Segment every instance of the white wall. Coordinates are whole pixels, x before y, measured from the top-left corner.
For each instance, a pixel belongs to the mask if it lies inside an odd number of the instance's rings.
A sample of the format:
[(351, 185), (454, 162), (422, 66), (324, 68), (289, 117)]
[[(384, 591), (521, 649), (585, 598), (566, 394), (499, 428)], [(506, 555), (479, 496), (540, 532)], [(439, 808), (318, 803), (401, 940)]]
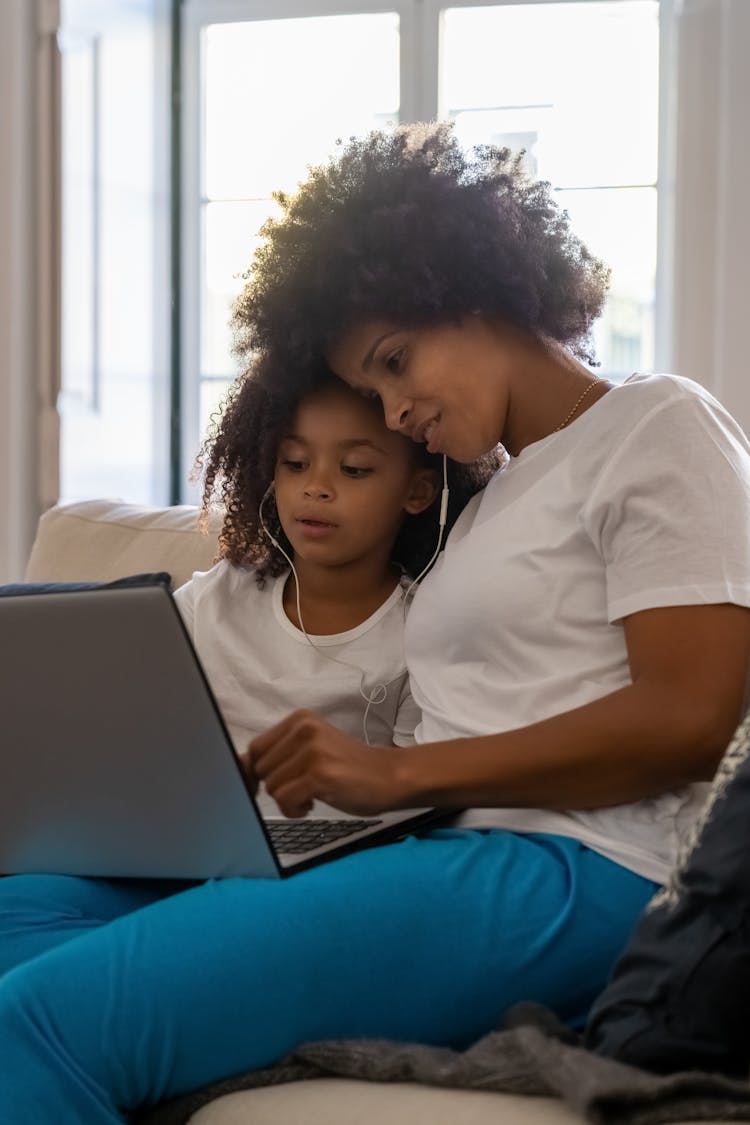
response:
[(674, 275), (673, 370), (696, 379), (713, 392), (750, 433), (750, 380), (748, 376), (748, 339), (750, 288), (750, 209), (747, 204), (750, 187), (750, 68), (747, 61), (750, 50), (750, 0), (682, 0), (678, 13), (679, 76), (674, 195), (675, 210)]
[(0, 582), (20, 578), (38, 514), (36, 417), (37, 357), (35, 314), (37, 258), (35, 231), (35, 138), (36, 116), (35, 87), (35, 4), (24, 0), (0, 0), (0, 183)]

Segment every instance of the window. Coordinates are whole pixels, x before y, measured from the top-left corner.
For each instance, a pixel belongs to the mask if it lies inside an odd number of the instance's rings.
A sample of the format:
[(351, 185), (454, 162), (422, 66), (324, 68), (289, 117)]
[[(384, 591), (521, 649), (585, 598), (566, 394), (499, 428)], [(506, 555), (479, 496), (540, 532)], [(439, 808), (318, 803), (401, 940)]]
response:
[[(750, 69), (746, 65), (750, 4), (736, 0), (318, 0), (60, 0), (58, 45), (62, 56), (62, 184), (41, 163), (35, 172), (16, 168), (5, 175), (8, 200), (24, 215), (33, 196), (41, 200), (43, 246), (47, 247), (58, 187), (63, 196), (63, 391), (60, 397), (63, 499), (109, 492), (130, 500), (163, 502), (194, 498), (186, 482), (205, 419), (232, 369), (226, 334), (228, 305), (250, 256), (253, 237), (212, 239), (209, 260), (203, 234), (230, 199), (208, 196), (204, 48), (209, 33), (274, 24), (279, 36), (299, 20), (310, 33), (317, 21), (378, 18), (363, 70), (382, 90), (397, 45), (398, 120), (451, 115), (468, 140), (485, 133), (523, 146), (538, 173), (550, 176), (582, 235), (614, 268), (613, 287), (597, 348), (607, 373), (654, 365), (692, 377), (718, 396), (749, 429), (745, 295), (750, 288), (750, 249), (743, 194), (750, 175), (750, 147), (743, 145), (745, 108), (750, 102)], [(45, 503), (56, 494), (55, 370), (30, 370), (19, 364), (8, 336), (10, 390), (38, 424), (39, 442), (29, 444), (27, 471), (7, 474), (12, 496), (38, 471)], [(20, 23), (9, 21), (8, 43), (19, 59), (16, 111), (8, 116), (9, 129), (20, 129), (36, 82), (45, 137), (55, 135), (56, 100), (47, 57), (37, 79)], [(278, 104), (265, 90), (287, 88), (301, 113), (317, 96), (318, 75), (274, 55), (275, 84), (263, 85), (260, 106), (234, 106), (236, 135), (259, 119), (276, 120)], [(572, 72), (583, 77), (578, 113), (567, 121), (583, 130), (556, 133), (565, 116), (540, 61), (555, 37)], [(42, 281), (33, 317), (41, 349), (54, 348), (57, 274), (54, 240), (40, 266)], [(5, 269), (11, 293), (36, 252), (11, 212), (14, 234)], [(183, 129), (170, 129), (170, 41), (179, 21), (173, 105), (182, 108)], [(347, 116), (353, 89), (361, 105), (367, 93), (358, 73), (336, 92), (335, 111)], [(41, 41), (54, 57), (56, 5), (39, 5)], [(393, 104), (372, 96), (364, 117), (378, 122), (395, 117)], [(257, 133), (255, 155), (281, 183), (275, 146), (261, 147)], [(172, 224), (173, 254), (170, 262), (170, 202), (182, 208), (183, 227)], [(520, 85), (511, 90), (504, 78), (521, 57)], [(182, 144), (185, 160), (174, 162), (170, 192), (170, 147)], [(581, 20), (598, 29), (592, 39), (583, 37)], [(329, 136), (350, 128), (342, 115)], [(175, 347), (181, 318), (182, 348)]]
[(422, 0), (300, 2), (296, 0), (186, 0), (183, 10), (184, 142), (183, 210), (182, 475), (185, 480), (210, 417), (235, 373), (227, 322), (264, 219), (272, 212), (271, 190), (293, 188), (309, 163), (326, 159), (337, 139), (399, 121), (451, 117), (463, 144), (491, 142), (524, 149), (531, 172), (551, 182), (576, 231), (613, 269), (611, 295), (594, 340), (604, 373), (615, 379), (654, 365), (659, 121), (659, 0), (508, 0), (504, 3)]
[[(199, 131), (200, 149), (198, 206), (189, 207), (186, 216), (198, 241), (198, 318), (186, 317), (185, 348), (195, 375), (184, 384), (186, 435), (203, 434), (210, 416), (234, 375), (227, 321), (231, 302), (241, 286), (241, 274), (250, 262), (261, 223), (276, 209), (270, 194), (277, 189), (293, 190), (308, 164), (324, 160), (338, 139), (399, 120), (399, 47), (398, 18), (395, 12), (384, 12), (208, 24), (201, 33), (200, 55), (202, 71)], [(194, 455), (195, 441), (186, 441), (188, 460)]]
[(596, 327), (596, 349), (608, 377), (617, 379), (654, 366), (654, 307), (656, 272), (657, 167), (658, 139), (658, 3), (641, 0), (601, 2), (525, 3), (446, 9), (443, 19), (443, 63), (440, 86), (440, 116), (454, 119), (459, 137), (467, 144), (490, 142), (525, 149), (530, 173), (553, 184), (558, 204), (569, 212), (573, 229), (612, 269), (612, 283), (605, 313)]
[(168, 11), (163, 0), (62, 0), (58, 40), (61, 56), (62, 113), (61, 220), (62, 239), (60, 445), (60, 499), (67, 500), (95, 496), (121, 496), (133, 502), (158, 503), (168, 500), (169, 452), (169, 148)]

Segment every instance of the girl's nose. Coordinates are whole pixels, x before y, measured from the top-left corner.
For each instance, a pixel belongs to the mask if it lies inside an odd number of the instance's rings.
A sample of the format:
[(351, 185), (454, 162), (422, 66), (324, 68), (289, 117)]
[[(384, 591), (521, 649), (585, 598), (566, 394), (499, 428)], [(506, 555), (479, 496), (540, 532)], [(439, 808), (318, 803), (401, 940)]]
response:
[(306, 484), (304, 490), (305, 495), (313, 499), (319, 499), (321, 500), (330, 499), (332, 492), (331, 486), (312, 481)]

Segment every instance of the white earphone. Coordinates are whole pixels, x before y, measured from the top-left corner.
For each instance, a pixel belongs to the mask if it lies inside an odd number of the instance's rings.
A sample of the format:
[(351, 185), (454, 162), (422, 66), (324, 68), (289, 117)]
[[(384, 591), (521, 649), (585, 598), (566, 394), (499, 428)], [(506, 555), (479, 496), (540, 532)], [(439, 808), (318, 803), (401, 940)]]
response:
[(405, 616), (408, 599), (414, 586), (418, 583), (431, 567), (439, 554), (442, 544), (443, 535), (447, 520), (447, 514), (449, 495), (449, 491), (447, 475), (447, 456), (443, 453), (443, 484), (438, 522), (438, 537), (435, 551), (426, 565), (420, 573), (407, 588), (404, 598), (404, 614)]
[[(358, 667), (331, 655), (315, 643), (305, 629), (300, 602), (300, 583), (293, 561), (279, 542), (268, 529), (263, 517), (263, 506), (274, 491), (274, 481), (270, 482), (261, 499), (258, 510), (259, 522), (264, 533), (289, 564), (295, 583), (296, 609), (300, 628), (308, 643), (323, 657), (335, 663), (359, 672), (361, 677), (359, 691), (366, 704), (363, 716), (363, 732), (365, 744), (370, 745), (367, 727), (370, 706), (382, 704), (387, 699), (387, 687), (401, 679), (402, 673), (385, 683), (376, 683), (368, 693), (365, 684), (366, 671)], [(405, 618), (409, 597), (414, 587), (430, 568), (440, 552), (444, 530), (446, 524), (449, 493), (447, 477), (447, 458), (443, 454), (443, 485), (438, 525), (439, 531), (437, 544), (432, 557), (420, 573), (409, 585), (403, 594), (404, 616)]]

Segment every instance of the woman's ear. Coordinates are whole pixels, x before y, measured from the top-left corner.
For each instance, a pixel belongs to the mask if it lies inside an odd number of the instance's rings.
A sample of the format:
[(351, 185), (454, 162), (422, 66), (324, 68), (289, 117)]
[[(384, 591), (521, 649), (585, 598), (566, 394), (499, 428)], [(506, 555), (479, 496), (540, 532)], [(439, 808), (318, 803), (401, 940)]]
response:
[(440, 489), (440, 476), (436, 470), (429, 468), (420, 468), (413, 473), (410, 485), (404, 505), (404, 510), (409, 514), (415, 515), (424, 511), (435, 501)]

